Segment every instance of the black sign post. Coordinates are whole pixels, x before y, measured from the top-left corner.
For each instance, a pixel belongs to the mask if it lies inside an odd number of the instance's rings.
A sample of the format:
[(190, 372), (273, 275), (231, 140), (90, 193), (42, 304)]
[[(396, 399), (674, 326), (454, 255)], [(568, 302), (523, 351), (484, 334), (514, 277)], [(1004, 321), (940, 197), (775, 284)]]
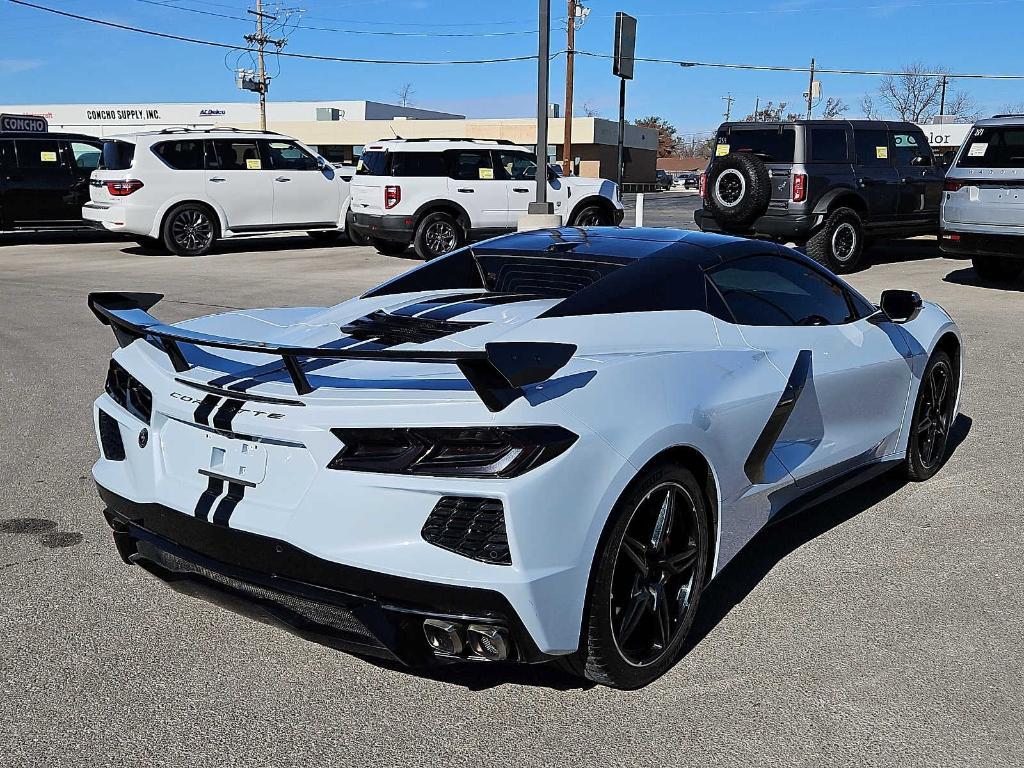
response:
[(48, 132), (48, 123), (46, 119), (42, 117), (31, 115), (0, 114), (0, 133), (24, 132), (35, 133), (44, 133)]
[(616, 12), (615, 29), (613, 74), (620, 78), (619, 99), (619, 118), (617, 148), (617, 167), (616, 180), (621, 194), (623, 180), (626, 79), (633, 79), (634, 73), (637, 19), (623, 12)]

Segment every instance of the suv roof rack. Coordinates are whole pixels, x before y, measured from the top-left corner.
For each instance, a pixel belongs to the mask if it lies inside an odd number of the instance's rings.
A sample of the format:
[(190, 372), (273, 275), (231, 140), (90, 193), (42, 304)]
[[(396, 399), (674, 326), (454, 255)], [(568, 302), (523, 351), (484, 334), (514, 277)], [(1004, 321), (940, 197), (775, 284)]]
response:
[(992, 119), (1001, 118), (1009, 118), (1024, 117), (1024, 113), (1002, 113), (993, 115)]
[(435, 141), (462, 142), (481, 143), (486, 142), (504, 145), (523, 146), (525, 145), (506, 139), (473, 138), (463, 137), (433, 137), (411, 138), (397, 138), (393, 137), (379, 139), (378, 142), (399, 142), (418, 143)]
[(281, 135), (276, 132), (258, 129), (252, 130), (240, 129), (235, 127), (221, 126), (223, 127), (204, 128), (174, 127), (162, 129), (156, 132), (158, 134), (199, 133), (227, 132), (238, 133), (254, 133), (276, 135)]

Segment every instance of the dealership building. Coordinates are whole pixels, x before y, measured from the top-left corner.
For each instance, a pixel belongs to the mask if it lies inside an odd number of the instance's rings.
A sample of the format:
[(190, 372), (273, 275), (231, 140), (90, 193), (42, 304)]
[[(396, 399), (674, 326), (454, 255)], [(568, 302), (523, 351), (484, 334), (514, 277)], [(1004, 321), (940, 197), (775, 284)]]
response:
[[(469, 119), (457, 114), (369, 101), (336, 101), (268, 102), (267, 107), (268, 129), (300, 139), (334, 162), (354, 163), (367, 145), (385, 138), (457, 138), (502, 139), (529, 146), (536, 145), (536, 122), (535, 118)], [(207, 103), (0, 105), (0, 112), (45, 117), (52, 131), (81, 133), (100, 137), (179, 127), (202, 129), (221, 127), (256, 129), (259, 123), (259, 107), (255, 102), (215, 102)], [(617, 122), (585, 116), (573, 119), (573, 156), (578, 176), (614, 178), (617, 148)], [(646, 183), (654, 180), (657, 150), (657, 132), (651, 129), (627, 124), (624, 142), (625, 182)], [(565, 129), (562, 118), (550, 118), (548, 136), (560, 140)], [(562, 159), (561, 144), (547, 146), (550, 160)]]

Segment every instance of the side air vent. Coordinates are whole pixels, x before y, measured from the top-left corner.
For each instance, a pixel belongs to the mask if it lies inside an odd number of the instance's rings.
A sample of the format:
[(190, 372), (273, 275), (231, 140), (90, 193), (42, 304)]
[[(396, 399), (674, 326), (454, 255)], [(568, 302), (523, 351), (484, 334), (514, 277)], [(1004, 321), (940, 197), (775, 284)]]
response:
[(386, 345), (395, 345), (405, 343), (425, 343), (483, 324), (481, 323), (452, 321), (395, 315), (382, 311), (375, 311), (340, 328), (342, 332), (353, 338), (361, 340), (373, 340)]
[(98, 411), (98, 419), (101, 449), (105, 458), (111, 461), (125, 461), (126, 455), (119, 424), (115, 419), (102, 410)]
[(423, 539), (429, 543), (472, 559), (496, 565), (511, 565), (511, 560), (502, 504), (500, 500), (469, 497), (446, 497), (441, 498), (426, 521), (421, 532)]

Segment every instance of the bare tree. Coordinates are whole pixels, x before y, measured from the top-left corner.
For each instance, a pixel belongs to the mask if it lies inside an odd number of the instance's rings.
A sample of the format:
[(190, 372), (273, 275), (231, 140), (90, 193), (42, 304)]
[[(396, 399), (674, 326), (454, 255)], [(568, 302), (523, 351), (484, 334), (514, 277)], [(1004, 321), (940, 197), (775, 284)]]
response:
[(849, 106), (841, 98), (833, 97), (828, 97), (822, 111), (822, 117), (825, 119), (838, 119), (849, 110)]
[(796, 113), (786, 111), (787, 102), (780, 102), (776, 106), (773, 101), (768, 101), (764, 105), (759, 107), (756, 111), (749, 114), (744, 118), (744, 122), (771, 122), (790, 121), (799, 119), (803, 116)]
[(409, 107), (413, 105), (412, 98), (416, 92), (411, 83), (405, 83), (403, 86), (396, 90), (394, 92), (398, 100), (399, 106), (403, 107)]
[[(919, 61), (905, 67), (902, 74), (883, 77), (876, 93), (880, 102), (890, 112), (905, 121), (922, 122), (938, 114), (942, 106), (942, 96), (944, 84), (946, 94), (944, 111), (948, 115), (953, 115), (964, 120), (974, 119), (977, 115), (977, 108), (972, 97), (965, 91), (949, 87), (950, 80), (945, 74), (947, 70), (940, 67), (928, 67)], [(868, 109), (872, 106), (871, 97), (866, 95), (861, 102), (868, 117), (876, 118), (880, 115), (870, 113)]]
[(583, 113), (585, 117), (601, 117), (600, 112), (589, 100), (584, 102), (583, 107)]

